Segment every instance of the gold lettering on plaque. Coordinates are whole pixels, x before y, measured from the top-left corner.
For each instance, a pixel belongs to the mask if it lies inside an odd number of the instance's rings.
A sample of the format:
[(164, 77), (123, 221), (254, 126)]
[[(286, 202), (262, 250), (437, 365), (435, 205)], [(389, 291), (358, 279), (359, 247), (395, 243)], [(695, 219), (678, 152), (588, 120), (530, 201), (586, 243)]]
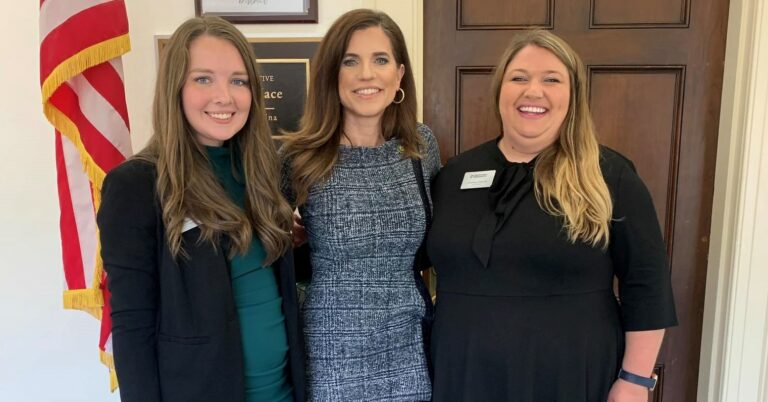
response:
[(264, 99), (283, 99), (283, 91), (264, 91)]

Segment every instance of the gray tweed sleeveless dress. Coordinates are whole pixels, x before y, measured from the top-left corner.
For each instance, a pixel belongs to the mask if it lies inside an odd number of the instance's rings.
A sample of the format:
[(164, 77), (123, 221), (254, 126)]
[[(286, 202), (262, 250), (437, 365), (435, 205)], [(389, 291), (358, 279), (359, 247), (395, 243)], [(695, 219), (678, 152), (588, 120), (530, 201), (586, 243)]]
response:
[[(426, 222), (418, 186), (410, 160), (401, 156), (399, 140), (393, 139), (378, 147), (371, 148), (340, 146), (338, 160), (329, 179), (311, 189), (306, 204), (299, 208), (308, 234), (313, 272), (302, 310), (307, 353), (308, 392), (310, 401), (430, 401), (431, 389), (421, 330), (421, 320), (425, 313), (424, 301), (417, 289), (413, 272), (414, 256), (424, 236)], [(427, 188), (440, 167), (439, 151), (434, 136), (426, 126), (420, 124), (419, 131), (426, 145), (422, 164)], [(288, 177), (285, 170), (288, 164), (284, 162), (284, 177)]]

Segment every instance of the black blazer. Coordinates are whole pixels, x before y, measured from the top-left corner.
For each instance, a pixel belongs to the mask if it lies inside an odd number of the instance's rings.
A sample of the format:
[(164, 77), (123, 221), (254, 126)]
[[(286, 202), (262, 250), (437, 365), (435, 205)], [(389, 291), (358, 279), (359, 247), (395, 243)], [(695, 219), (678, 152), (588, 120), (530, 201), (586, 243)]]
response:
[[(112, 340), (115, 362), (122, 402), (241, 402), (245, 400), (242, 346), (238, 318), (233, 298), (225, 243), (215, 247), (208, 242), (198, 242), (199, 228), (195, 227), (183, 233), (183, 248), (188, 256), (174, 261), (169, 250), (156, 191), (156, 167), (148, 162), (131, 159), (112, 170), (103, 182), (102, 201), (97, 217), (101, 240), (101, 252), (111, 296)], [(289, 348), (289, 375), (297, 402), (304, 401), (304, 357), (302, 335), (299, 322), (292, 251), (290, 251), (273, 264), (282, 298)]]

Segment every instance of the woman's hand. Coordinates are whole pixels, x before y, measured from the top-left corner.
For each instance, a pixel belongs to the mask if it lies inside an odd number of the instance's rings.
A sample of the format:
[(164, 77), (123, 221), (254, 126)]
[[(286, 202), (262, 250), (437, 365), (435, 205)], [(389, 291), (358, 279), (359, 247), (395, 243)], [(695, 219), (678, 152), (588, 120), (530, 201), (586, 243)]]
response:
[(302, 220), (300, 216), (296, 211), (293, 215), (292, 236), (292, 240), (294, 248), (298, 247), (306, 243), (307, 239), (307, 234)]
[(607, 399), (607, 402), (647, 402), (648, 398), (648, 389), (642, 386), (630, 383), (621, 379), (617, 379), (612, 386)]

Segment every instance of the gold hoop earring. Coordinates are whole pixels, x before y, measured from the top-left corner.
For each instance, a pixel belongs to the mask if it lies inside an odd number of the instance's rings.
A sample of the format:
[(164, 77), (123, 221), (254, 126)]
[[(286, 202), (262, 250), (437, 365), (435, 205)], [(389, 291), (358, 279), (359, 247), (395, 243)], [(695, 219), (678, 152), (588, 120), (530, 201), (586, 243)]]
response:
[(395, 104), (399, 104), (403, 102), (405, 98), (405, 93), (403, 89), (399, 87), (397, 91), (401, 94), (400, 100), (393, 100), (394, 105)]

